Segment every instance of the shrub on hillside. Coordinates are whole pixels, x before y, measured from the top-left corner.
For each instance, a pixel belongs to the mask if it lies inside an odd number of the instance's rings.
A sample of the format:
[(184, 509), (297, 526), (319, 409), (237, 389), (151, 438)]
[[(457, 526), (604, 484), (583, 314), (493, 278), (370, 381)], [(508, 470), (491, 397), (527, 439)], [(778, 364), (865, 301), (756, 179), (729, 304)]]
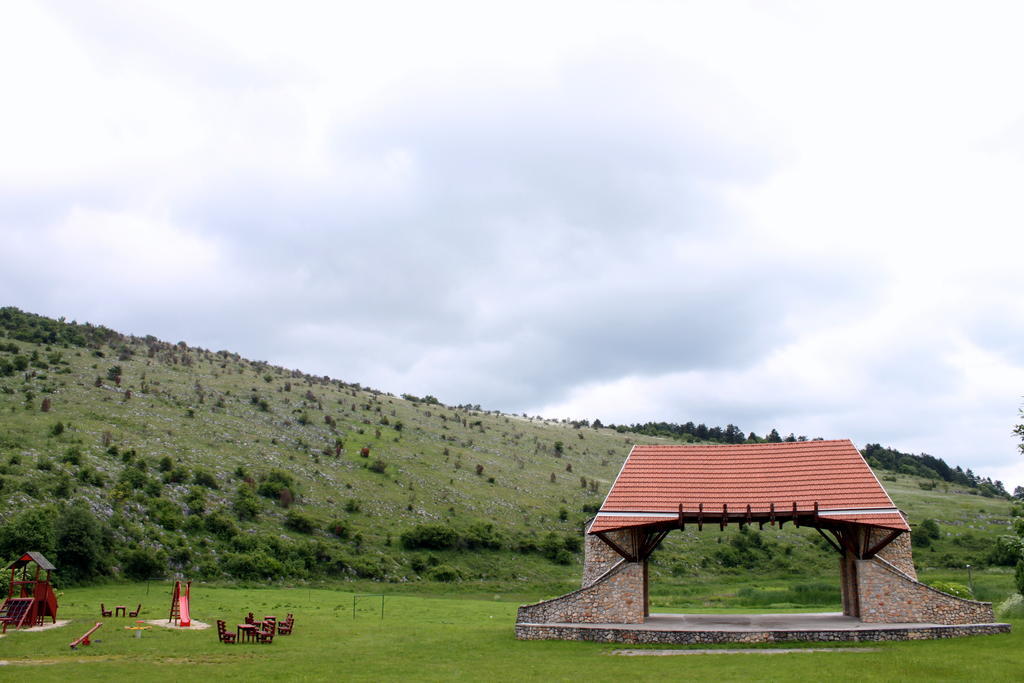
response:
[(234, 537), (239, 533), (237, 527), (232, 519), (221, 510), (207, 516), (203, 521), (203, 525), (208, 532), (224, 540), (228, 540)]
[(56, 544), (56, 535), (55, 526), (57, 514), (52, 507), (35, 507), (20, 512), (0, 527), (0, 558), (12, 559), (29, 550), (35, 550), (49, 557), (53, 558)]
[(470, 525), (466, 530), (462, 538), (462, 544), (468, 549), (498, 549), (502, 547), (502, 537), (491, 523), (478, 522)]
[(400, 537), (402, 546), (408, 549), (451, 549), (457, 547), (460, 535), (451, 527), (440, 523), (429, 523), (416, 526), (402, 533)]
[(55, 527), (56, 537), (56, 552), (53, 563), (60, 568), (61, 578), (69, 583), (83, 582), (106, 573), (109, 552), (113, 544), (112, 531), (106, 523), (96, 518), (85, 503), (76, 503), (63, 509), (56, 521)]
[(242, 483), (237, 488), (232, 503), (234, 511), (240, 520), (251, 520), (256, 518), (260, 511), (260, 503), (256, 494), (248, 484)]
[(310, 534), (316, 530), (317, 526), (316, 521), (311, 517), (299, 511), (292, 510), (286, 515), (283, 526), (299, 533)]
[(1004, 535), (997, 538), (986, 557), (986, 561), (990, 564), (995, 565), (1011, 567), (1015, 565), (1024, 558), (1024, 542), (1020, 537)]
[(185, 497), (185, 505), (188, 509), (188, 514), (195, 515), (202, 515), (206, 510), (206, 495), (201, 488), (194, 487), (188, 490), (188, 493)]
[(140, 548), (131, 549), (122, 557), (121, 566), (123, 574), (133, 580), (140, 581), (163, 576), (167, 568), (167, 558), (163, 551), (150, 548)]
[(181, 528), (184, 523), (184, 518), (178, 505), (163, 499), (158, 499), (149, 504), (149, 515), (151, 519), (164, 528), (171, 531)]
[(248, 580), (262, 580), (278, 578), (283, 574), (283, 567), (280, 561), (274, 557), (268, 555), (261, 550), (251, 553), (229, 553), (224, 556), (223, 565), (227, 573), (239, 579)]
[(427, 573), (427, 577), (431, 580), (449, 583), (461, 580), (462, 576), (461, 572), (457, 569), (448, 565), (440, 565), (430, 569)]
[(197, 485), (206, 487), (212, 489), (220, 489), (216, 480), (213, 474), (203, 469), (196, 469), (193, 473), (193, 483)]
[(297, 497), (295, 482), (294, 477), (289, 473), (278, 469), (274, 469), (260, 477), (260, 481), (257, 491), (259, 495), (276, 500), (279, 500), (283, 490), (288, 490), (293, 497)]

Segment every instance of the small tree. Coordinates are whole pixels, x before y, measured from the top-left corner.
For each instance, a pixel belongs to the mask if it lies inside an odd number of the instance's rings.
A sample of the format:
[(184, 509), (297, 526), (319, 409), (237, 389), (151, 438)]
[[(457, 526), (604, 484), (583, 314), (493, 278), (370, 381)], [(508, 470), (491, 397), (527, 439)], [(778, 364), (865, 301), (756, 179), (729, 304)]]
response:
[(233, 501), (233, 507), (237, 515), (240, 520), (251, 520), (256, 518), (260, 511), (260, 503), (258, 497), (251, 487), (247, 483), (242, 483), (237, 487)]

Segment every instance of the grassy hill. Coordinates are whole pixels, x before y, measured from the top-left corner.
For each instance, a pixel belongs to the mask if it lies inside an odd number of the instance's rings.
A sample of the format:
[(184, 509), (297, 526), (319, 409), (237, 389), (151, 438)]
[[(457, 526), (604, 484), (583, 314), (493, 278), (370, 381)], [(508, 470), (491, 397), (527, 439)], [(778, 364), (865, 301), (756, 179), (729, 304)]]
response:
[[(54, 554), (64, 576), (83, 580), (122, 574), (135, 578), (178, 574), (207, 579), (275, 580), (361, 578), (397, 582), (443, 581), (490, 590), (542, 585), (554, 591), (579, 581), (581, 526), (599, 505), (633, 443), (666, 443), (666, 439), (441, 403), (431, 397), (395, 396), (337, 379), (314, 376), (220, 352), (0, 309), (0, 552), (9, 555), (31, 548)], [(813, 530), (787, 528), (756, 533), (693, 531), (672, 535), (656, 554), (651, 570), (663, 586), (685, 587), (731, 574), (816, 577), (835, 570), (835, 558)], [(880, 478), (914, 524), (935, 519), (941, 533), (916, 555), (923, 566), (983, 565), (997, 535), (1008, 532), (1010, 503), (933, 481), (881, 471)]]

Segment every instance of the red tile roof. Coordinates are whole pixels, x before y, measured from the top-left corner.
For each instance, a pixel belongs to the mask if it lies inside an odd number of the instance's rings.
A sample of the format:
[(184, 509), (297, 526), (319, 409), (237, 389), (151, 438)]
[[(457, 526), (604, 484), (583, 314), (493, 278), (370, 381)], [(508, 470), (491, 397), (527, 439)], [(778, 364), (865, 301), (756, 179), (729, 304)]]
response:
[(816, 502), (822, 518), (906, 530), (910, 529), (859, 452), (849, 439), (787, 443), (720, 445), (638, 445), (633, 447), (600, 510), (590, 533), (669, 520), (677, 514), (680, 502), (689, 513), (702, 503), (707, 514), (720, 516), (724, 503), (732, 514), (744, 511), (749, 504), (753, 514), (766, 514), (773, 502), (776, 510), (791, 510), (794, 501), (801, 512), (812, 511)]

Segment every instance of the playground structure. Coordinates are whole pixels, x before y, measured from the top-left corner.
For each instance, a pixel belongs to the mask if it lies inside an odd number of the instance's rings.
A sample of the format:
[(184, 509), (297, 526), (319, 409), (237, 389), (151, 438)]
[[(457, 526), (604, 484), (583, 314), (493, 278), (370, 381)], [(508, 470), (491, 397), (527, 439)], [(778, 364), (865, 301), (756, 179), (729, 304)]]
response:
[(78, 645), (83, 645), (87, 646), (91, 644), (90, 639), (91, 634), (104, 625), (103, 622), (96, 622), (94, 626), (79, 638), (70, 643), (70, 649), (77, 649)]
[(189, 606), (190, 590), (191, 581), (186, 582), (182, 591), (182, 581), (176, 581), (173, 590), (168, 622), (175, 622), (179, 627), (187, 628), (191, 626)]
[[(10, 624), (17, 628), (40, 626), (48, 615), (55, 624), (58, 604), (50, 579), (50, 573), (56, 569), (40, 552), (27, 552), (7, 568), (11, 570), (11, 576), (7, 598), (0, 608), (0, 621), (4, 633)], [(46, 574), (45, 579), (40, 579), (40, 573), (45, 570)], [(34, 571), (30, 570), (30, 565), (34, 565)]]

